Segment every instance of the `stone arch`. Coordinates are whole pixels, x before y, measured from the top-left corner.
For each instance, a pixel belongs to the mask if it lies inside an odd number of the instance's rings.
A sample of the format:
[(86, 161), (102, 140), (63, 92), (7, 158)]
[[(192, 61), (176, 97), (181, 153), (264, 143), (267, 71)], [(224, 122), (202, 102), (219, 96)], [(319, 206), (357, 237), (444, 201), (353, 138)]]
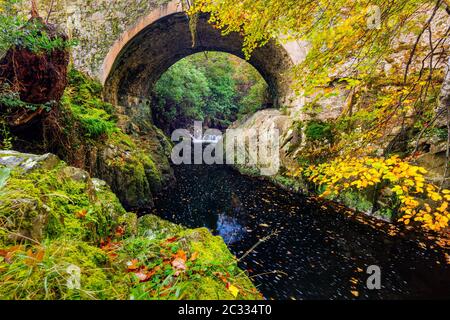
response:
[[(226, 52), (243, 58), (242, 47), (242, 38), (239, 34), (235, 33), (222, 37), (222, 33), (207, 22), (207, 16), (200, 16), (197, 25), (197, 39), (193, 47), (188, 17), (183, 11), (178, 1), (173, 1), (158, 8), (139, 21), (122, 35), (114, 44), (104, 60), (101, 73), (101, 79), (105, 87), (105, 98), (112, 103), (125, 106), (139, 104), (148, 97), (152, 87), (163, 73), (172, 65), (186, 56), (203, 51), (217, 51)], [(248, 62), (254, 66), (268, 83), (274, 106), (288, 105), (292, 95), (290, 91), (290, 81), (287, 75), (289, 70), (301, 53), (300, 47), (290, 44), (282, 45), (273, 40), (263, 47), (256, 50)]]

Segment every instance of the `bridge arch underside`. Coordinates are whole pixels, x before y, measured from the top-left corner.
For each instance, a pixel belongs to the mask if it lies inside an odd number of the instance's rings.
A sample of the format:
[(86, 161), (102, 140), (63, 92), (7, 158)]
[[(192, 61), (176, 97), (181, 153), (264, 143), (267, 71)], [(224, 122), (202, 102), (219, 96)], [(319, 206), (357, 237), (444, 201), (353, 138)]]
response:
[[(151, 89), (160, 77), (168, 68), (181, 59), (192, 54), (204, 51), (217, 51), (226, 52), (244, 58), (242, 51), (242, 38), (239, 34), (235, 33), (226, 36), (222, 36), (220, 31), (207, 23), (207, 16), (201, 16), (197, 22), (195, 47), (192, 46), (192, 40), (188, 17), (183, 13), (176, 13), (160, 19), (146, 27), (131, 39), (127, 43), (116, 57), (105, 83), (105, 98), (112, 103), (124, 106), (139, 104), (150, 96)], [(273, 107), (279, 106), (289, 94), (289, 83), (286, 74), (291, 66), (292, 62), (286, 50), (274, 40), (263, 47), (256, 50), (248, 62), (256, 68), (267, 82), (272, 99)]]

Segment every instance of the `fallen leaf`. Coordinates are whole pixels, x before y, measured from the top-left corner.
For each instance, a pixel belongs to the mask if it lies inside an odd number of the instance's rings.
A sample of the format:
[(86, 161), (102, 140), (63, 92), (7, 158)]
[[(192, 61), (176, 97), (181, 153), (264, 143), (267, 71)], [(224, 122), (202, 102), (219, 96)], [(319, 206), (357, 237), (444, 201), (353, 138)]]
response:
[(81, 210), (77, 212), (75, 213), (77, 214), (75, 214), (78, 219), (82, 219), (85, 218), (88, 212), (86, 209), (82, 209), (84, 210)]
[(356, 297), (360, 296), (359, 295), (359, 292), (357, 291), (351, 291), (352, 295)]
[(128, 271), (134, 271), (139, 269), (138, 264), (138, 260), (136, 259), (132, 259), (134, 260), (129, 261), (125, 264), (127, 264)]
[(175, 242), (178, 238), (175, 236), (176, 237), (168, 238), (166, 241), (166, 242), (171, 243)]
[(148, 280), (147, 274), (143, 272), (137, 272), (135, 273), (134, 273), (137, 278), (138, 278), (140, 282), (144, 282)]
[(228, 288), (228, 289), (235, 298), (237, 297), (239, 293), (239, 289), (233, 285), (230, 285)]
[(125, 233), (125, 228), (121, 226), (117, 227), (117, 228), (115, 232), (116, 237), (122, 237)]
[(184, 261), (188, 260), (187, 259), (186, 252), (183, 250), (181, 249), (173, 256), (176, 260), (178, 258)]
[(198, 252), (194, 252), (191, 256), (189, 260), (191, 261), (195, 261), (198, 257), (199, 253)]
[(186, 270), (185, 260), (184, 260), (180, 258), (177, 258), (172, 261), (172, 266), (177, 270)]

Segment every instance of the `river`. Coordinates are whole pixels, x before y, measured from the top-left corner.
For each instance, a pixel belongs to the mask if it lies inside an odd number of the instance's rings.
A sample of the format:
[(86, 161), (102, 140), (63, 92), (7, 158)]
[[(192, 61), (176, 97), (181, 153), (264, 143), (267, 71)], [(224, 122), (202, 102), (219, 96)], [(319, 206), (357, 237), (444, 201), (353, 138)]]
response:
[[(182, 165), (174, 167), (177, 183), (155, 199), (156, 208), (153, 213), (171, 221), (190, 227), (206, 227), (214, 233), (223, 237), (229, 248), (237, 257), (241, 257), (256, 244), (260, 244), (240, 261), (240, 268), (247, 270), (252, 280), (267, 299), (399, 299), (422, 298), (450, 298), (450, 267), (441, 251), (420, 245), (418, 241), (398, 235), (388, 235), (385, 223), (380, 222), (380, 230), (364, 223), (364, 218), (358, 217), (361, 222), (309, 198), (289, 192), (267, 182), (246, 177), (227, 166)], [(375, 265), (381, 269), (381, 290), (368, 290), (366, 283), (368, 278), (367, 267)], [(269, 235), (269, 240), (259, 242)]]

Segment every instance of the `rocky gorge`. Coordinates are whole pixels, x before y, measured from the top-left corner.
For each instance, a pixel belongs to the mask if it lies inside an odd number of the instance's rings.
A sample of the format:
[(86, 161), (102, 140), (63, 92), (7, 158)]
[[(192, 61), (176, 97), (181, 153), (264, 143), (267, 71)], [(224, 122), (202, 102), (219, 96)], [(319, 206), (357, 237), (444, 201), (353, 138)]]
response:
[[(184, 13), (196, 4), (183, 1), (33, 1), (30, 20), (26, 1), (6, 8), (24, 19), (11, 35), (17, 35), (0, 54), (0, 299), (237, 299), (380, 298), (425, 297), (435, 290), (437, 297), (448, 293), (435, 273), (449, 275), (449, 166), (448, 69), (446, 62), (449, 17), (446, 11), (425, 5), (419, 13), (433, 18), (425, 24), (429, 39), (408, 31), (391, 42), (391, 49), (368, 74), (353, 74), (346, 69), (356, 61), (351, 56), (314, 88), (298, 87), (299, 69), (313, 48), (306, 42), (285, 40), (278, 33), (248, 56), (242, 49), (249, 43), (242, 32), (222, 32), (207, 19), (212, 12)], [(173, 144), (168, 134), (155, 125), (155, 112), (167, 112), (159, 119), (177, 119), (163, 107), (157, 110), (154, 97), (156, 83), (170, 67), (188, 56), (208, 51), (222, 51), (236, 56), (231, 65), (243, 57), (257, 71), (265, 85), (264, 107), (230, 115), (219, 108), (204, 117), (231, 129), (265, 131), (268, 127), (278, 129), (280, 169), (274, 176), (261, 177), (261, 163), (238, 165), (231, 168), (174, 167), (170, 160)], [(229, 96), (231, 109), (239, 110), (240, 100), (230, 94), (240, 69), (226, 79), (219, 57), (205, 53), (205, 59), (217, 60), (220, 67), (209, 77), (224, 78), (223, 82), (213, 82), (198, 70), (184, 69), (189, 82), (208, 83), (208, 102), (203, 105), (206, 111), (221, 94)], [(362, 271), (368, 264), (382, 264), (389, 274), (390, 291), (364, 293)], [(341, 268), (350, 263), (353, 270), (332, 273), (327, 269)], [(418, 278), (403, 265), (411, 265), (421, 272)], [(419, 279), (424, 274), (430, 285), (421, 287)], [(182, 97), (192, 88), (180, 83)], [(248, 159), (251, 151), (243, 148), (240, 155)], [(245, 79), (239, 87), (250, 87), (251, 80)], [(326, 289), (327, 281), (333, 283), (334, 292)], [(284, 288), (295, 279), (295, 289)], [(195, 92), (191, 94), (198, 100), (206, 99)], [(195, 107), (188, 101), (186, 114)], [(47, 12), (48, 18), (39, 18), (39, 13)], [(363, 239), (351, 244), (351, 237)], [(352, 233), (341, 232), (334, 224)], [(325, 281), (314, 280), (320, 274)]]

